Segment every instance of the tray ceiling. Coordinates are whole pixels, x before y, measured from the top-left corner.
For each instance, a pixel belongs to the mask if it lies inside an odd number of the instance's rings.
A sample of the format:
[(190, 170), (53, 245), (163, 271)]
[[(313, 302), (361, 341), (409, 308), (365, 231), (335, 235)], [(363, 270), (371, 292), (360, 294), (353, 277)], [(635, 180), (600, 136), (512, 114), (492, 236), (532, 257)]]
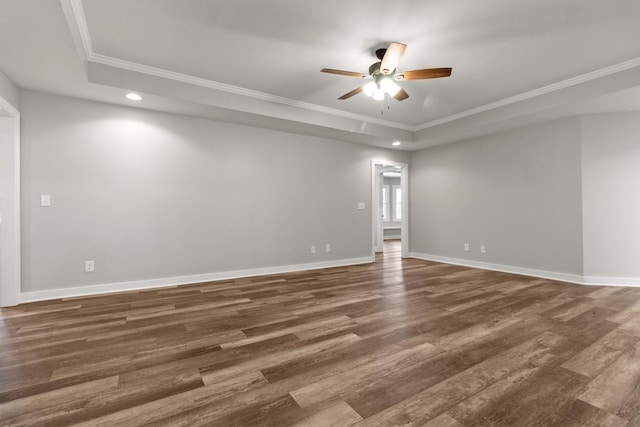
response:
[[(443, 0), (353, 1), (296, 2), (280, 0), (258, 2), (251, 0), (224, 1), (194, 0), (187, 2), (171, 0), (63, 0), (59, 3), (43, 0), (9, 0), (1, 5), (4, 32), (22, 33), (20, 19), (27, 19), (32, 26), (31, 37), (54, 46), (45, 57), (48, 66), (70, 69), (57, 87), (38, 71), (19, 69), (37, 66), (1, 41), (0, 50), (13, 61), (0, 61), (0, 67), (20, 86), (109, 101), (108, 89), (138, 90), (146, 94), (147, 107), (274, 127), (380, 145), (397, 138), (408, 142), (402, 149), (413, 149), (503, 129), (513, 124), (563, 116), (563, 107), (640, 85), (640, 25), (640, 3), (635, 0), (552, 0), (520, 1), (504, 0), (451, 2)], [(401, 82), (411, 97), (403, 102), (392, 101), (389, 109), (362, 94), (341, 102), (337, 97), (364, 83), (356, 78), (319, 73), (323, 67), (365, 72), (375, 60), (374, 51), (394, 40), (408, 44), (398, 70), (453, 66), (451, 78)]]

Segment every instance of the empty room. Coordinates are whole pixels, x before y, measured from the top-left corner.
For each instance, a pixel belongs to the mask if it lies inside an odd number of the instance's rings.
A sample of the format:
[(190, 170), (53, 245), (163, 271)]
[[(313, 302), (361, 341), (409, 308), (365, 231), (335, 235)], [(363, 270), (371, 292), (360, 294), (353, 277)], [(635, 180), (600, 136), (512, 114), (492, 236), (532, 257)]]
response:
[(0, 0), (0, 426), (432, 426), (640, 426), (640, 63), (640, 3), (636, 0), (445, 1), (441, 0), (356, 1)]

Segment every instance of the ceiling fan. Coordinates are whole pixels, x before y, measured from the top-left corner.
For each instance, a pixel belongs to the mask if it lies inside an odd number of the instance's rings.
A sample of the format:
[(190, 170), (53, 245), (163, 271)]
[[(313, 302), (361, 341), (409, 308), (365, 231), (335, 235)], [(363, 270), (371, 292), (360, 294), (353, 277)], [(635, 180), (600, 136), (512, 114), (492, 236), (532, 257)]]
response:
[(398, 64), (406, 49), (406, 45), (401, 43), (391, 42), (388, 48), (376, 50), (376, 56), (380, 61), (373, 64), (369, 67), (369, 75), (355, 72), (324, 68), (320, 72), (363, 78), (374, 80), (345, 94), (337, 99), (343, 100), (347, 99), (363, 91), (369, 96), (377, 100), (384, 100), (387, 94), (399, 101), (409, 98), (408, 93), (394, 82), (405, 80), (415, 80), (447, 77), (451, 75), (452, 68), (436, 68), (415, 70), (398, 73), (397, 68)]

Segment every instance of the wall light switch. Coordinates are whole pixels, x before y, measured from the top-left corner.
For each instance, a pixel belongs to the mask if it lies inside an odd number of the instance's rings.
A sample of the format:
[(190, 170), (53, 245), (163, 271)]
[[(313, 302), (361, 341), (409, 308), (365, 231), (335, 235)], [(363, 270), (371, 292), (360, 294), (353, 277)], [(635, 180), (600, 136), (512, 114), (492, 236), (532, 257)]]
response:
[(365, 210), (365, 203), (363, 202), (358, 202), (357, 207), (358, 210)]
[(42, 194), (40, 197), (40, 205), (43, 207), (47, 207), (51, 206), (51, 196), (47, 194)]

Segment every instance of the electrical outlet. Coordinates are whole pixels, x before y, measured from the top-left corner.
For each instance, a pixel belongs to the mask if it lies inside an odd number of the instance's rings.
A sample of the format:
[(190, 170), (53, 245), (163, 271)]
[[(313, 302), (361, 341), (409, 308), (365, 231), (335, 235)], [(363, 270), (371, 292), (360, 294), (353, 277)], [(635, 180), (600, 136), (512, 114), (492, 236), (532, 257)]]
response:
[(482, 253), (486, 253), (486, 247), (485, 245), (481, 245), (480, 248), (480, 252)]
[(94, 272), (95, 270), (95, 262), (92, 260), (88, 260), (90, 261), (85, 261), (85, 272)]
[(464, 251), (468, 251), (470, 250), (470, 246), (469, 243), (464, 243)]
[(51, 206), (51, 196), (47, 194), (41, 194), (40, 197), (40, 205), (43, 207), (47, 207)]
[(330, 244), (326, 244), (325, 247), (325, 252), (331, 252), (331, 246)]
[(316, 247), (317, 246), (313, 245), (311, 247), (311, 253), (314, 254), (316, 253)]

